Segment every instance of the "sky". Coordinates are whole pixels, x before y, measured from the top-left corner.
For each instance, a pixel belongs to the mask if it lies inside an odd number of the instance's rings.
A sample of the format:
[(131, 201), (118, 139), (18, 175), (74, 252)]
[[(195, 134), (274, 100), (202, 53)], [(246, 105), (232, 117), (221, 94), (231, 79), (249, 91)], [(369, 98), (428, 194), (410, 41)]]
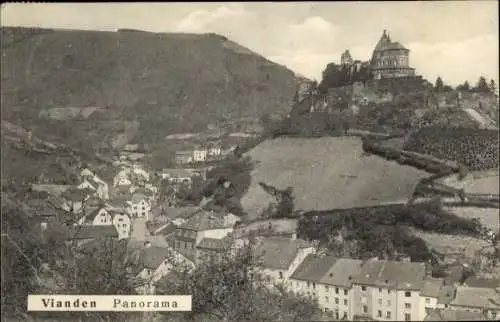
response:
[(1, 24), (7, 26), (19, 26), (103, 30), (115, 30), (119, 28), (131, 28), (155, 32), (218, 33), (306, 77), (321, 81), (321, 73), (329, 62), (339, 62), (341, 52), (348, 48), (355, 59), (368, 60), (384, 29), (388, 30), (392, 40), (400, 42), (410, 49), (410, 64), (421, 75), (433, 82), (439, 74), (446, 83), (454, 86), (465, 81), (475, 84), (480, 75), (498, 82), (499, 74), (498, 2), (488, 1), (377, 2), (256, 2), (234, 3), (227, 2), (195, 3), (83, 3), (73, 4), (51, 3), (16, 3), (2, 4), (1, 15)]

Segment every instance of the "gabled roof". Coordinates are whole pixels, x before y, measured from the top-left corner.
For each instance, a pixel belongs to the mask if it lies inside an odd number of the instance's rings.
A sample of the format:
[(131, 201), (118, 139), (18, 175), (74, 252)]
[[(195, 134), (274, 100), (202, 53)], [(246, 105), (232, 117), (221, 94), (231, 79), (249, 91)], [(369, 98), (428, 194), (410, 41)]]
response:
[(171, 252), (168, 248), (153, 246), (145, 248), (143, 251), (142, 258), (143, 267), (151, 269), (157, 269), (165, 260), (171, 256)]
[(229, 236), (224, 236), (226, 237), (220, 239), (212, 238), (206, 238), (208, 237), (203, 238), (200, 242), (196, 247), (200, 249), (210, 250), (221, 251), (229, 249), (232, 243), (232, 238)]
[(444, 284), (444, 280), (440, 278), (435, 278), (427, 277), (425, 280), (423, 288), (421, 292), (422, 297), (423, 296), (437, 298), (439, 297), (441, 288)]
[(195, 261), (195, 250), (191, 249), (177, 248), (176, 251), (184, 257), (190, 261), (194, 263)]
[(456, 306), (470, 307), (488, 309), (486, 308), (500, 310), (500, 296), (495, 289), (487, 288), (470, 287), (462, 286), (458, 286), (454, 300), (449, 304)]
[(99, 213), (102, 210), (106, 211), (107, 214), (108, 212), (105, 208), (99, 207), (93, 210), (86, 216), (85, 217), (85, 221), (88, 222), (92, 222)]
[(350, 287), (352, 283), (352, 276), (358, 273), (361, 269), (363, 262), (362, 260), (347, 258), (339, 258), (335, 263), (320, 281), (321, 283), (326, 284), (342, 287)]
[(320, 256), (313, 254), (308, 254), (306, 257), (293, 273), (290, 278), (298, 280), (320, 282), (320, 281), (334, 265), (338, 258), (331, 256)]
[(61, 194), (61, 197), (67, 200), (76, 201), (81, 201), (85, 199), (89, 196), (94, 193), (91, 189), (86, 189), (88, 188), (83, 189), (79, 189), (75, 187), (76, 188), (71, 188), (67, 190)]
[(72, 240), (90, 239), (102, 237), (111, 237), (116, 238), (118, 237), (118, 233), (114, 225), (102, 225), (96, 226), (92, 225), (79, 226), (72, 227), (72, 233), (69, 239)]
[(368, 260), (364, 262), (359, 273), (353, 276), (353, 283), (388, 288), (394, 288), (400, 290), (418, 290), (422, 288), (424, 283), (424, 279), (426, 275), (424, 263), (407, 262), (376, 260)]
[(179, 227), (179, 228), (192, 230), (197, 231), (202, 231), (207, 230), (227, 228), (232, 227), (232, 225), (228, 225), (220, 214), (213, 212), (199, 211), (186, 222)]
[(453, 299), (455, 295), (456, 287), (453, 285), (442, 285), (439, 291), (438, 300), (438, 304), (449, 304)]
[(167, 174), (170, 176), (168, 177), (177, 178), (189, 178), (193, 176), (193, 174), (192, 172), (185, 169), (178, 168), (175, 168), (171, 169), (163, 169), (162, 172), (163, 174)]
[(47, 199), (25, 199), (22, 203), (22, 207), (25, 212), (32, 216), (41, 217), (55, 217), (59, 215), (64, 214), (65, 211), (54, 208)]
[(255, 249), (254, 254), (255, 258), (260, 265), (265, 268), (276, 269), (288, 269), (293, 261), (296, 257), (300, 249), (303, 248), (313, 247), (313, 245), (305, 240), (276, 237), (270, 237), (262, 239)]
[(129, 205), (127, 204), (128, 198), (124, 197), (117, 196), (108, 202), (108, 205), (114, 208), (125, 208)]
[(474, 321), (487, 320), (485, 316), (480, 313), (463, 310), (449, 309), (432, 309), (428, 315), (424, 319), (424, 321)]
[(135, 193), (132, 195), (131, 202), (135, 204), (136, 204), (142, 201), (143, 200), (147, 200), (147, 198), (144, 194), (140, 193)]
[(398, 42), (393, 42), (391, 43), (386, 45), (384, 49), (382, 50), (409, 50), (403, 46), (403, 45)]

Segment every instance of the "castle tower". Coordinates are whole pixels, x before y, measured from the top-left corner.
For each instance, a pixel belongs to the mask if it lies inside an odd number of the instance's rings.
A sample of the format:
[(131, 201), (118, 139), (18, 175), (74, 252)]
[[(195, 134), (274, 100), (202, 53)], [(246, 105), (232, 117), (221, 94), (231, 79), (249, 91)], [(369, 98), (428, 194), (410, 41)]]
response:
[(390, 78), (414, 76), (414, 69), (409, 66), (409, 49), (406, 48), (398, 42), (392, 42), (388, 32), (384, 30), (382, 35), (374, 49), (371, 62), (371, 66), (372, 72), (375, 78)]
[(346, 49), (344, 53), (341, 54), (341, 65), (351, 65), (353, 63), (353, 59), (348, 49)]

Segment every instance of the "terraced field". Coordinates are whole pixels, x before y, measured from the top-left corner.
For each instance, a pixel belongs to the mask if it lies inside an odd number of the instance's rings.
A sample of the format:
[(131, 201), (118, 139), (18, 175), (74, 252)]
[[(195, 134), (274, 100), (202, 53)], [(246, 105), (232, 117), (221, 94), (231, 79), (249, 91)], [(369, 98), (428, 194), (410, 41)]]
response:
[(250, 216), (258, 216), (272, 199), (257, 183), (264, 182), (281, 189), (292, 186), (294, 190), (296, 210), (316, 210), (343, 209), (395, 202), (406, 202), (413, 192), (414, 188), (420, 179), (430, 176), (427, 173), (408, 166), (403, 166), (393, 162), (389, 162), (377, 156), (364, 156), (361, 139), (357, 137), (326, 137), (310, 139), (304, 138), (289, 138), (282, 137), (266, 141), (247, 153), (256, 163), (255, 168), (252, 172), (252, 181), (248, 192), (242, 199), (242, 205)]
[(445, 209), (454, 214), (461, 217), (470, 219), (474, 218), (478, 218), (483, 225), (494, 231), (499, 231), (500, 209), (490, 208), (468, 207), (445, 207)]

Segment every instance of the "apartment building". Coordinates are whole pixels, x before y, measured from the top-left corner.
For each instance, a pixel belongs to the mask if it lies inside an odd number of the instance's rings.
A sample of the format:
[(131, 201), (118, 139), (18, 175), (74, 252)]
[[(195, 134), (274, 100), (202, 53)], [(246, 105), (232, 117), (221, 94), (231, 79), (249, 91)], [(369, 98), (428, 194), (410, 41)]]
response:
[(352, 277), (353, 289), (353, 316), (362, 319), (367, 318), (382, 321), (420, 321), (424, 319), (426, 315), (425, 308), (421, 303), (421, 291), (424, 285), (426, 276), (425, 263), (388, 261), (382, 260), (367, 260), (363, 264), (359, 273)]

